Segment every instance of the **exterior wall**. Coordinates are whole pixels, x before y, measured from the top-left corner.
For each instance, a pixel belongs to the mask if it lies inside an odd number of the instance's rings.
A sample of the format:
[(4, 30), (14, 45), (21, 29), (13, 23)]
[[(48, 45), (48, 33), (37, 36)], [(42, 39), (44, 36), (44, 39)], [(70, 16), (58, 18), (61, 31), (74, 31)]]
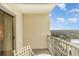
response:
[(49, 35), (49, 23), (50, 25), (49, 20), (50, 22), (48, 14), (24, 14), (23, 19), (23, 46), (27, 46), (25, 45), (30, 44), (32, 47), (32, 49), (40, 49), (38, 48), (42, 49), (47, 48), (47, 37), (46, 37), (48, 33)]
[(15, 28), (16, 32), (16, 39), (15, 37), (16, 41), (16, 49), (21, 48), (23, 45), (23, 40), (22, 42), (23, 38), (23, 36), (22, 38), (23, 34), (22, 30), (23, 32), (22, 28), (23, 30), (22, 25), (22, 20), (23, 22), (22, 17), (22, 13), (15, 7), (11, 5), (7, 4), (1, 4), (3, 7), (4, 8), (10, 12), (11, 12), (15, 15), (16, 15), (15, 23), (16, 29)]

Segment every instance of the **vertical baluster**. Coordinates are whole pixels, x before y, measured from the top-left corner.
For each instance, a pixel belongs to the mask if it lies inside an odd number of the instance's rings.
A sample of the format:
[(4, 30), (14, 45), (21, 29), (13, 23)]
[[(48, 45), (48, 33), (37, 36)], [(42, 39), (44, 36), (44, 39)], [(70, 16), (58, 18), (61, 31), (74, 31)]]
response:
[(78, 57), (79, 55), (79, 48), (78, 50)]
[(64, 43), (64, 51), (67, 55), (67, 45), (68, 44)]
[(67, 44), (65, 44), (65, 52), (67, 55)]
[(75, 53), (75, 48), (73, 47), (71, 47), (71, 50), (72, 56), (75, 56), (75, 54), (74, 51)]
[(53, 41), (52, 46), (53, 44), (52, 50), (53, 48), (53, 56), (55, 53), (55, 47), (54, 49), (55, 42), (55, 38), (53, 36), (50, 38), (54, 39), (51, 41)]
[(78, 56), (78, 49), (74, 47), (72, 47), (72, 56)]
[(70, 50), (69, 45), (67, 43), (67, 56), (71, 55), (70, 54), (69, 52)]
[(76, 49), (76, 56), (78, 56), (79, 52), (79, 51), (76, 47), (75, 51)]
[(63, 41), (62, 44), (62, 52), (63, 50), (64, 45), (63, 47)]
[(70, 55), (68, 56), (72, 56), (72, 49), (73, 51), (72, 46), (69, 45), (69, 53)]

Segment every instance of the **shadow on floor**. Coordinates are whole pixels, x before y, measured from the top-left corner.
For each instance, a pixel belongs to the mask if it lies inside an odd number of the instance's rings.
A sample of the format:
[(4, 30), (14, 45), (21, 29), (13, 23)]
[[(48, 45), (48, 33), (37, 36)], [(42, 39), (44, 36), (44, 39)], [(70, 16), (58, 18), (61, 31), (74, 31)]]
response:
[(49, 49), (32, 49), (32, 50), (36, 55), (41, 54), (50, 54), (51, 55), (48, 50)]

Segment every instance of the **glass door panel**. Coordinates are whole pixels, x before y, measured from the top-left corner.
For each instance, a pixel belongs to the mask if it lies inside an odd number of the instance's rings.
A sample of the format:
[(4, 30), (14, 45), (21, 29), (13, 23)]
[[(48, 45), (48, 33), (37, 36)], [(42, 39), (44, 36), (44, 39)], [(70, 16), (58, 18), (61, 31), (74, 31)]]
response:
[(12, 24), (13, 20), (13, 16), (10, 15), (6, 13), (1, 10), (0, 11), (0, 56), (4, 55), (2, 56), (8, 56), (12, 55), (13, 44), (12, 46), (13, 42), (12, 43), (13, 40), (13, 22)]

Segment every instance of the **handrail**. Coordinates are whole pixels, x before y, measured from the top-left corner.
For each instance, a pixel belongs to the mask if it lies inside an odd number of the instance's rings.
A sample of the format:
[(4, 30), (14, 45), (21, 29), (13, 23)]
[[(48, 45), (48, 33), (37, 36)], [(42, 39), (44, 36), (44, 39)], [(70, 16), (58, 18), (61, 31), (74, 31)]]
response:
[(59, 38), (55, 37), (53, 37), (60, 41), (69, 45), (78, 49), (79, 49), (79, 45), (74, 44), (70, 42), (68, 42)]

